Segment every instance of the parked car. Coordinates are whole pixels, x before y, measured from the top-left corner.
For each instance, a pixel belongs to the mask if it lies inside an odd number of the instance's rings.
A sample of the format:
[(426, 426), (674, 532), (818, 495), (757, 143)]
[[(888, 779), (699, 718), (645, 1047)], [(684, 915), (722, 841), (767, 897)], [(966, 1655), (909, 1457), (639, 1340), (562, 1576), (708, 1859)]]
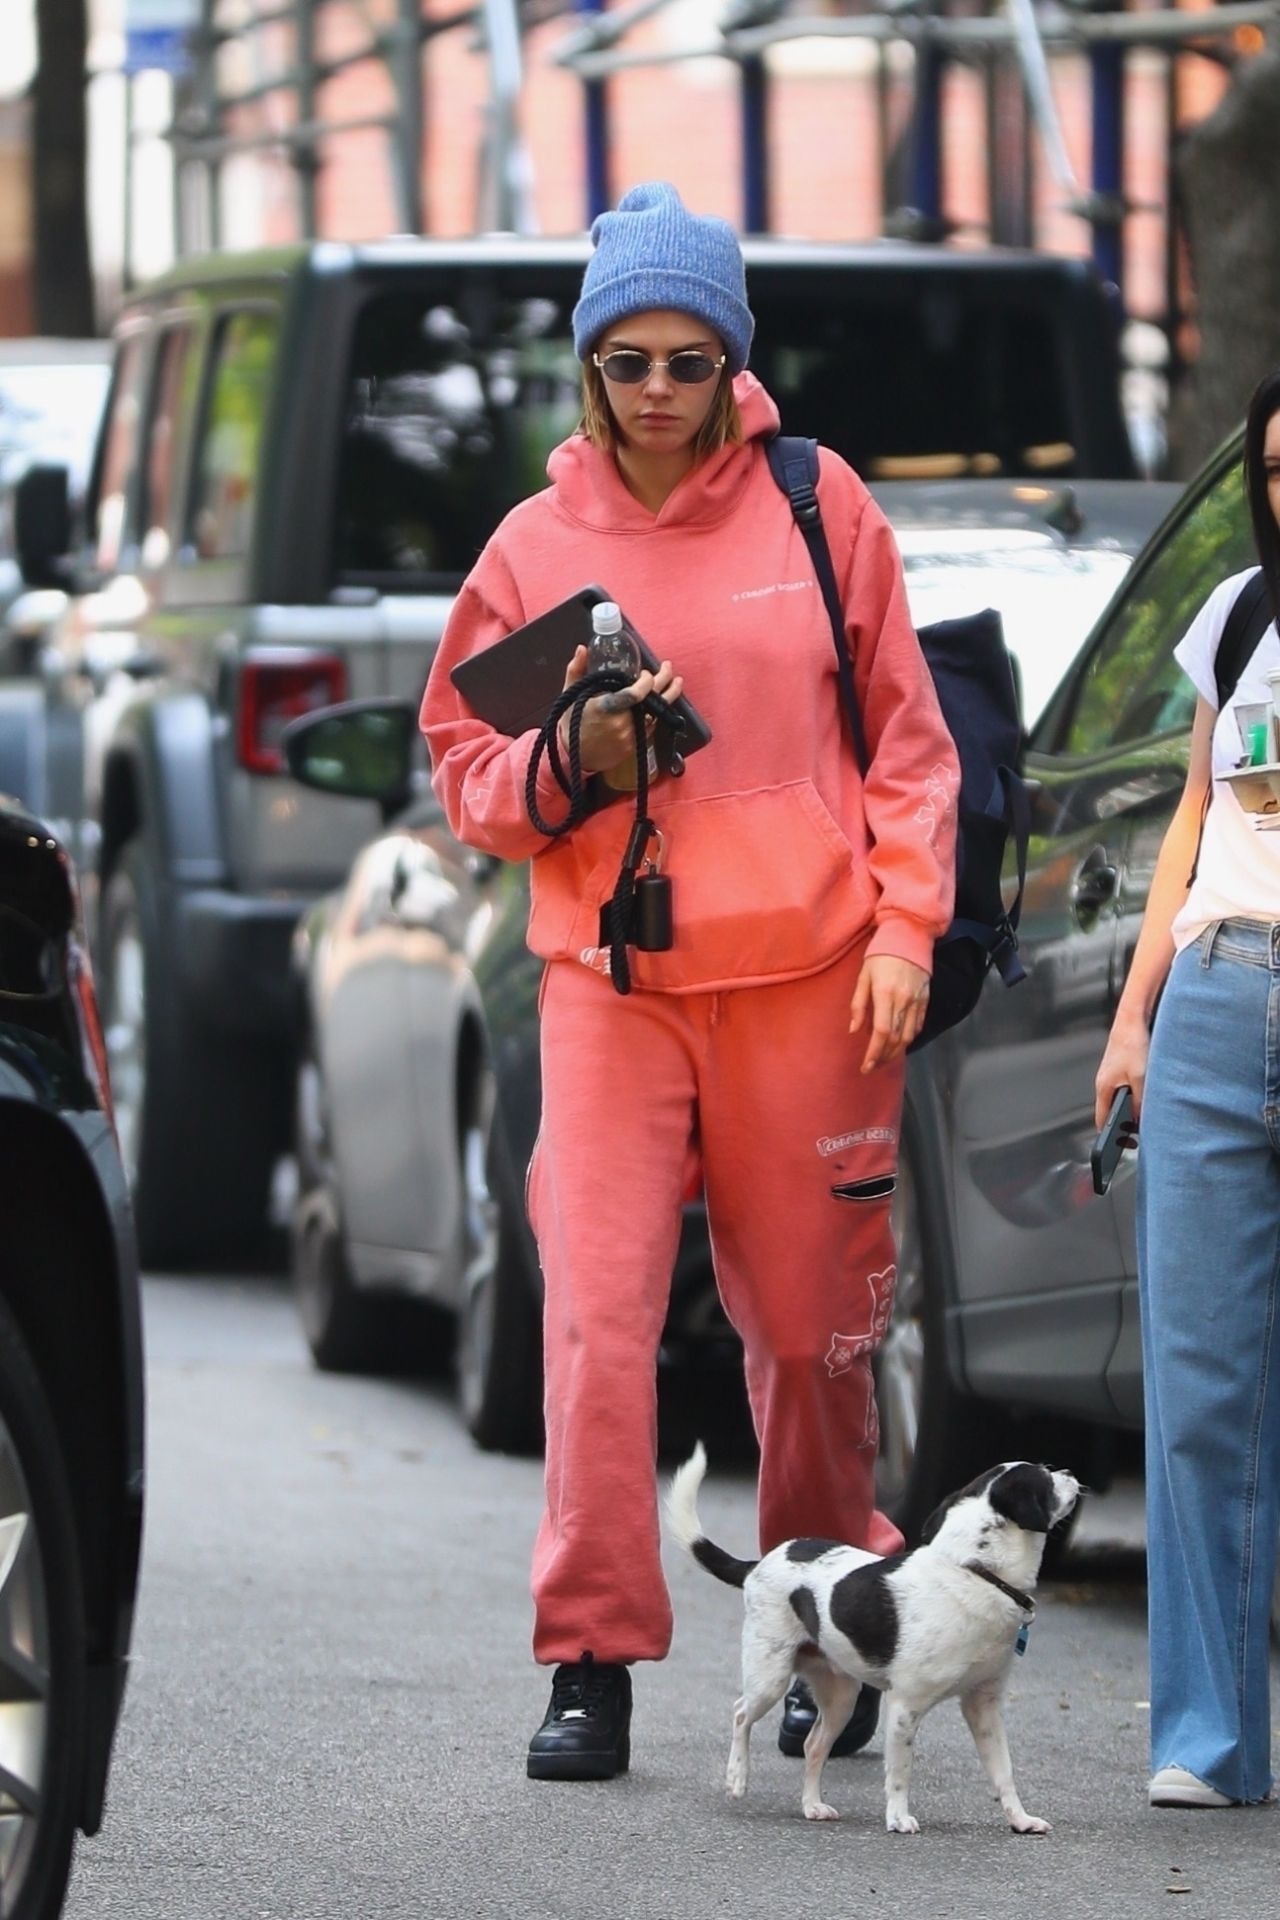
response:
[[(537, 1263), (522, 1205), (523, 1176), (538, 1126), (540, 1094), (536, 1000), (541, 964), (526, 951), (527, 872), (464, 849), (453, 839), (425, 782), (414, 702), (337, 707), (292, 723), (284, 739), (294, 774), (319, 792), (374, 794), (389, 814), (387, 827), (358, 854), (344, 887), (305, 914), (294, 941), (302, 1023), (297, 1108), (299, 1187), (293, 1235), (293, 1276), (302, 1322), (318, 1365), (333, 1367), (403, 1366), (407, 1356), (438, 1357), (456, 1319), (456, 1368), (463, 1418), (482, 1445), (516, 1448), (537, 1443), (540, 1390)], [(906, 560), (908, 593), (916, 620), (992, 604), (1010, 607), (1009, 637), (1025, 681), (1040, 690), (1067, 669), (1137, 547), (1179, 489), (1127, 482), (1082, 486), (1067, 500), (1059, 489), (989, 482), (884, 492)], [(880, 1374), (885, 1496), (913, 1515), (922, 1497), (914, 1479), (917, 1445), (936, 1445), (921, 1403), (921, 1367), (938, 1363), (932, 1319), (926, 1321), (921, 1233), (937, 1234), (922, 1153), (912, 1121), (898, 1199), (903, 1283)], [(668, 1351), (737, 1347), (715, 1299), (701, 1205), (690, 1195), (666, 1336)], [(912, 1106), (930, 1120), (947, 1098), (931, 1089), (952, 1058), (937, 1048), (911, 1062)]]
[[(543, 482), (545, 454), (579, 417), (579, 372), (568, 329), (588, 242), (502, 238), (333, 245), (192, 260), (129, 299), (120, 323), (112, 386), (78, 534), (54, 468), (43, 466), (20, 483), (16, 507), (27, 584), (74, 590), (41, 662), (38, 716), (23, 710), (21, 798), (60, 824), (84, 876), (143, 1256), (149, 1261), (204, 1258), (253, 1236), (264, 1216), (273, 1163), (290, 1138), (289, 943), (301, 907), (338, 881), (377, 823), (368, 803), (316, 800), (284, 780), (279, 734), (290, 717), (343, 698), (417, 694), (459, 582), (504, 511)], [(1133, 474), (1120, 398), (1114, 302), (1087, 264), (1044, 256), (897, 244), (830, 246), (775, 240), (746, 247), (757, 334), (752, 358), (795, 432), (818, 432), (874, 479), (1017, 475), (1034, 484)], [(31, 691), (0, 688), (0, 714)]]
[(110, 340), (43, 338), (0, 340), (0, 671), (13, 671), (25, 664), (16, 637), (9, 617), (12, 604), (22, 595), (24, 582), (16, 554), (12, 495), (22, 475), (36, 463), (57, 463), (67, 470), (72, 498), (83, 495), (109, 382), (112, 353)]
[(90, 1835), (100, 1827), (113, 1737), (124, 1689), (138, 1568), (143, 1501), (143, 1385), (138, 1270), (126, 1182), (112, 1127), (105, 1052), (69, 858), (45, 824), (0, 797), (0, 1200), (5, 1245), (0, 1270), (0, 1902), (12, 1920), (52, 1920), (60, 1909), (77, 1828)]

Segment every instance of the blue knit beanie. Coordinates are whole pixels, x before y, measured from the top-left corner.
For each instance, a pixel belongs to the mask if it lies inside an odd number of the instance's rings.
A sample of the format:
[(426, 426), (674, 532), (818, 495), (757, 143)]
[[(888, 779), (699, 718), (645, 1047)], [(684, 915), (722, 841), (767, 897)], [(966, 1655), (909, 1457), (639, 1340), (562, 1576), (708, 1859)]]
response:
[(575, 352), (584, 361), (603, 332), (621, 318), (658, 308), (692, 313), (723, 338), (730, 372), (739, 373), (746, 365), (755, 324), (747, 304), (744, 265), (737, 237), (727, 220), (690, 214), (672, 184), (651, 181), (627, 191), (616, 210), (599, 215), (590, 230), (595, 249), (585, 271), (581, 296), (572, 315)]

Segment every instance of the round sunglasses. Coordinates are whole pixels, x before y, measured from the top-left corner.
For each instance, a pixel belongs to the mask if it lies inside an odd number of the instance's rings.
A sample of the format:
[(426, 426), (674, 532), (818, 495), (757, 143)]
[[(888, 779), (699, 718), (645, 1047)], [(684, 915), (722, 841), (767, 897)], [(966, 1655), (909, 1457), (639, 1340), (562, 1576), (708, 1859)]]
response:
[(716, 359), (698, 350), (681, 350), (666, 359), (654, 359), (638, 350), (622, 349), (610, 353), (602, 359), (597, 353), (592, 356), (594, 365), (610, 380), (618, 384), (635, 385), (647, 380), (655, 369), (664, 368), (675, 383), (687, 385), (701, 385), (714, 377), (726, 363), (726, 354)]

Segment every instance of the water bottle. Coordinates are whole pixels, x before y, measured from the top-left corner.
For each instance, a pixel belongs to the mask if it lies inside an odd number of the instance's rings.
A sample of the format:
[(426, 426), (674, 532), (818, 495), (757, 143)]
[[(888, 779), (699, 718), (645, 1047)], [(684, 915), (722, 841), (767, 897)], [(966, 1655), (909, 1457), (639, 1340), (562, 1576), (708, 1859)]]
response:
[[(637, 678), (642, 669), (642, 660), (634, 638), (624, 625), (617, 603), (605, 601), (595, 604), (592, 609), (592, 637), (588, 647), (588, 672), (611, 670), (624, 674), (629, 682)], [(633, 753), (600, 776), (608, 786), (620, 791), (634, 791), (637, 785), (636, 759)], [(651, 779), (657, 775), (657, 761), (651, 744), (648, 750), (648, 770)]]
[(641, 671), (640, 653), (633, 637), (624, 626), (619, 607), (613, 602), (606, 601), (595, 604), (592, 609), (593, 636), (589, 644), (588, 672), (612, 670), (624, 673), (631, 682)]

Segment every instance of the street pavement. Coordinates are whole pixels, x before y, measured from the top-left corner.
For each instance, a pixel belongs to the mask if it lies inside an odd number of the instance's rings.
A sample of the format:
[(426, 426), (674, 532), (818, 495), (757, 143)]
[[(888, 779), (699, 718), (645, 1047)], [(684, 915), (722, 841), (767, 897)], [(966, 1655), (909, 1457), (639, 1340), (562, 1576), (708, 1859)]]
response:
[[(556, 1787), (524, 1779), (523, 1749), (546, 1704), (546, 1677), (529, 1662), (528, 1558), (539, 1509), (539, 1463), (479, 1455), (457, 1424), (446, 1383), (322, 1377), (311, 1369), (278, 1275), (148, 1280), (149, 1503), (135, 1655), (102, 1833), (78, 1849), (67, 1920), (425, 1920), (712, 1920), (712, 1916), (901, 1916), (901, 1920), (1017, 1920), (1170, 1915), (1170, 1920), (1230, 1920), (1274, 1912), (1280, 1819), (1275, 1809), (1155, 1813), (1145, 1807), (1147, 1699), (1139, 1496), (1132, 1484), (1091, 1503), (1063, 1579), (1044, 1586), (1027, 1656), (1016, 1664), (1006, 1716), (1025, 1806), (1054, 1823), (1046, 1839), (1008, 1833), (954, 1704), (939, 1707), (919, 1732), (912, 1804), (923, 1830), (916, 1838), (883, 1832), (879, 1740), (868, 1755), (828, 1765), (825, 1788), (843, 1819), (813, 1826), (799, 1815), (800, 1766), (776, 1753), (773, 1720), (758, 1731), (748, 1798), (730, 1804), (723, 1788), (741, 1601), (677, 1553), (669, 1562), (677, 1629), (669, 1661), (637, 1669), (632, 1773), (616, 1783)], [(673, 1455), (702, 1427), (713, 1459), (700, 1510), (711, 1535), (739, 1554), (752, 1547), (752, 1478), (740, 1437), (704, 1386), (674, 1397), (667, 1419)]]

